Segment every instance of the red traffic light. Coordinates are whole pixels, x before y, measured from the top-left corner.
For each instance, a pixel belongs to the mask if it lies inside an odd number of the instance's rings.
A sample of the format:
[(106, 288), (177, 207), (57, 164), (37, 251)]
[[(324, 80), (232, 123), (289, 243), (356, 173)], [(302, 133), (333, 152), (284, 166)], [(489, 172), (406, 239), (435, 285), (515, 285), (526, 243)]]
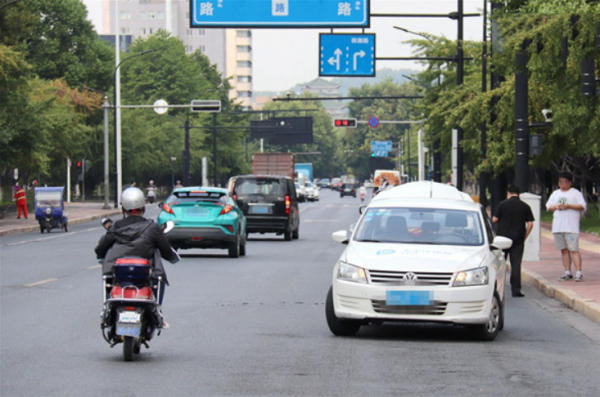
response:
[(334, 127), (344, 127), (355, 128), (357, 125), (357, 119), (353, 118), (349, 119), (334, 119)]
[(77, 168), (81, 168), (82, 162), (81, 161), (77, 161), (76, 164)]

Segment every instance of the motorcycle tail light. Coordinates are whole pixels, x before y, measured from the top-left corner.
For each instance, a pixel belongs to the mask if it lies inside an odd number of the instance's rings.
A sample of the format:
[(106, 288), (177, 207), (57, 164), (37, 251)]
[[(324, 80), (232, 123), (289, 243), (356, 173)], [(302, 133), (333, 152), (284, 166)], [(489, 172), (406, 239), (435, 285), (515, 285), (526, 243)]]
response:
[(226, 214), (232, 211), (233, 209), (233, 205), (227, 203), (221, 211), (219, 215)]
[(286, 214), (290, 214), (291, 206), (291, 201), (290, 196), (285, 196), (285, 212)]
[(168, 213), (175, 215), (174, 214), (174, 213), (170, 205), (166, 204), (163, 204), (162, 209)]

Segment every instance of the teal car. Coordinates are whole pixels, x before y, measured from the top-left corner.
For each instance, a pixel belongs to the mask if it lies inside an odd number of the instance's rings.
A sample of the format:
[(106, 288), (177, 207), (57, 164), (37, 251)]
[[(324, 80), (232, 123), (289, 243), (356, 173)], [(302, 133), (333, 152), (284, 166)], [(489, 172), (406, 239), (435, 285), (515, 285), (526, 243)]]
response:
[(186, 187), (175, 189), (165, 202), (159, 203), (160, 212), (158, 216), (158, 223), (161, 227), (168, 221), (174, 222), (174, 227), (165, 235), (175, 249), (209, 248), (224, 249), (228, 250), (229, 257), (234, 258), (246, 255), (246, 220), (243, 213), (226, 189), (213, 187)]

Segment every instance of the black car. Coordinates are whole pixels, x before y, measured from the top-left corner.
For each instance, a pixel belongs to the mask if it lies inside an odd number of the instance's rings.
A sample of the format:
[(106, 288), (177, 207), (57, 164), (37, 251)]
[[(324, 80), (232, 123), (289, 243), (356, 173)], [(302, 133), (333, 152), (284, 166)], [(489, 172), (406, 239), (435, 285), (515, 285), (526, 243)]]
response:
[(275, 233), (279, 235), (283, 234), (286, 241), (299, 238), (299, 213), (298, 200), (293, 179), (284, 176), (256, 175), (244, 175), (230, 178), (228, 185), (230, 193), (246, 217), (246, 227), (247, 233)]
[(357, 197), (357, 193), (356, 184), (352, 183), (345, 183), (341, 185), (340, 190), (340, 197), (348, 196), (352, 196), (355, 198)]

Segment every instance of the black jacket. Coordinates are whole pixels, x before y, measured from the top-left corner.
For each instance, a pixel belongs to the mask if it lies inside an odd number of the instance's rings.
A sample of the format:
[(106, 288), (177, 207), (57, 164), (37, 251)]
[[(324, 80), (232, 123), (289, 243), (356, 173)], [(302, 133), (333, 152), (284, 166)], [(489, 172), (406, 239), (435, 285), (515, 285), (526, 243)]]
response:
[[(103, 275), (112, 275), (112, 269), (115, 263), (116, 259), (128, 256), (135, 256), (145, 258), (153, 262), (153, 270), (152, 277), (162, 276), (166, 284), (168, 284), (160, 256), (169, 261), (175, 261), (179, 258), (162, 232), (161, 228), (154, 222), (140, 216), (131, 216), (115, 222), (107, 232), (100, 240), (95, 250), (98, 259), (104, 259), (103, 268)], [(156, 255), (158, 250), (161, 255)]]

